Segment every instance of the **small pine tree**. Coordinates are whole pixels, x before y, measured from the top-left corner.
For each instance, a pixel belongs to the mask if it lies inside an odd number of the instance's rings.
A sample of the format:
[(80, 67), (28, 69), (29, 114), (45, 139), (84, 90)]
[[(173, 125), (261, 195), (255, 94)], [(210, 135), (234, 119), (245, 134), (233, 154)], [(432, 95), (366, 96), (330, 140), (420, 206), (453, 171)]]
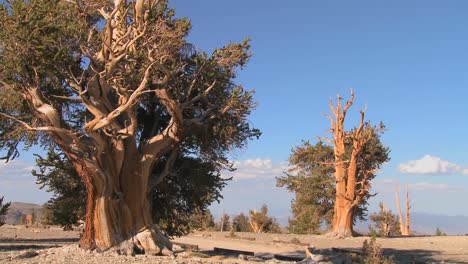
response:
[(230, 218), (228, 214), (224, 213), (223, 214), (221, 217), (219, 222), (216, 226), (216, 230), (223, 232), (224, 231), (230, 231), (230, 226), (231, 226), (230, 222)]
[(205, 231), (208, 230), (213, 229), (215, 226), (214, 218), (209, 209), (206, 209), (204, 212), (196, 209), (196, 213), (195, 213), (190, 217), (189, 226), (191, 230)]
[(362, 250), (364, 255), (362, 260), (361, 263), (368, 264), (392, 264), (395, 262), (391, 259), (393, 258), (388, 258), (383, 255), (383, 251), (380, 245), (376, 243), (376, 238), (372, 237), (369, 243), (366, 239), (363, 244)]
[(26, 225), (27, 223), (27, 216), (25, 214), (21, 214), (20, 223), (22, 225)]
[(436, 229), (435, 235), (438, 236), (446, 236), (446, 233), (442, 232), (441, 229), (440, 230), (438, 226)]
[[(374, 223), (375, 227), (378, 231), (377, 230), (377, 235), (386, 237), (391, 236), (397, 235), (400, 233), (400, 229), (397, 216), (392, 213), (391, 211), (386, 209), (385, 204), (381, 202), (379, 205), (380, 209), (379, 213), (375, 213), (370, 215), (370, 220)], [(371, 234), (373, 230), (374, 232), (374, 227), (370, 226)]]
[(40, 223), (44, 225), (48, 225), (53, 224), (52, 218), (53, 220), (53, 214), (52, 210), (48, 207), (47, 208), (47, 204), (44, 204), (40, 210), (40, 220), (39, 218)]
[(252, 227), (250, 226), (248, 217), (242, 213), (240, 213), (240, 214), (234, 217), (233, 220), (233, 228), (235, 231), (236, 232), (253, 232)]
[(3, 204), (4, 199), (3, 195), (0, 199), (0, 226), (3, 226), (5, 223), (5, 217), (10, 207), (11, 203), (12, 202), (10, 202)]

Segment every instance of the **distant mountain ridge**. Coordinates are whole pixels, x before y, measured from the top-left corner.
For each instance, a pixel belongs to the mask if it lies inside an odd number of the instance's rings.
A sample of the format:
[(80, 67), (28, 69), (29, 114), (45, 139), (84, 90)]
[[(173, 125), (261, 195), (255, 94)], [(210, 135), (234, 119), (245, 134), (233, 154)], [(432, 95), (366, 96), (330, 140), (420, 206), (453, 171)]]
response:
[[(463, 235), (468, 234), (468, 216), (459, 215), (455, 216), (451, 216), (438, 214), (415, 212), (411, 214), (411, 231), (421, 234), (434, 235), (437, 228), (448, 235)], [(368, 220), (361, 222), (357, 223), (356, 230), (364, 232), (368, 232), (368, 226), (372, 223)]]
[(19, 224), (22, 215), (25, 215), (35, 213), (37, 219), (40, 219), (40, 217), (42, 205), (35, 204), (31, 203), (13, 202), (12, 202), (10, 206), (10, 208), (6, 216), (5, 221), (6, 224)]
[[(449, 235), (464, 235), (468, 234), (468, 216), (460, 215), (452, 216), (437, 214), (415, 212), (411, 214), (411, 231), (420, 234), (424, 234), (431, 235), (435, 234), (436, 228), (438, 228), (443, 232)], [(30, 203), (12, 202), (10, 209), (6, 217), (6, 224), (18, 224), (21, 214), (30, 214), (34, 212), (39, 220), (41, 211), (42, 205)], [(356, 223), (355, 229), (364, 233), (368, 233), (368, 226), (372, 223), (369, 220)], [(283, 215), (277, 218), (282, 226), (287, 226), (287, 216)]]

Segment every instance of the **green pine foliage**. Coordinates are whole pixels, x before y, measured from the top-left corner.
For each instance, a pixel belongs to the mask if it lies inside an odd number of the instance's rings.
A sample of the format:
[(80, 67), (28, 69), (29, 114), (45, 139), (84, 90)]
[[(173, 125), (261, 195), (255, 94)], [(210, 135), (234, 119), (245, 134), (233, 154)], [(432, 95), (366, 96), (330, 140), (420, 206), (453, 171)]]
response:
[[(121, 39), (122, 43), (127, 41), (128, 47), (112, 50), (106, 41), (113, 41), (105, 31), (114, 23), (107, 23), (103, 13), (115, 8), (111, 2), (99, 0), (76, 1), (46, 0), (13, 0), (0, 2), (0, 150), (5, 151), (7, 161), (19, 156), (18, 146), (30, 147), (39, 146), (48, 151), (47, 156), (37, 158), (38, 170), (33, 172), (39, 184), (55, 195), (46, 205), (52, 211), (49, 221), (67, 226), (84, 217), (87, 191), (82, 182), (83, 175), (74, 170), (84, 164), (88, 174), (100, 170), (105, 177), (112, 177), (119, 173), (108, 168), (122, 168), (121, 164), (109, 164), (130, 152), (136, 154), (124, 160), (138, 167), (143, 161), (154, 166), (149, 182), (150, 190), (141, 193), (151, 199), (153, 219), (170, 235), (187, 234), (191, 216), (198, 212), (205, 212), (208, 205), (221, 198), (221, 191), (227, 180), (220, 177), (220, 170), (233, 169), (227, 158), (229, 152), (246, 146), (248, 140), (258, 138), (261, 132), (250, 124), (247, 118), (257, 105), (253, 97), (254, 92), (236, 83), (237, 71), (246, 65), (251, 55), (249, 39), (215, 49), (209, 54), (198, 49), (186, 40), (191, 28), (189, 19), (176, 17), (167, 0), (157, 1), (145, 13), (144, 26), (135, 26), (134, 31)], [(126, 21), (113, 21), (120, 25), (134, 26), (136, 22), (132, 1), (122, 1), (116, 9), (125, 10)], [(175, 152), (176, 158), (165, 179), (159, 180)], [(154, 150), (154, 144), (169, 139), (170, 143), (159, 151)], [(177, 135), (167, 136), (175, 125), (179, 126)], [(94, 121), (101, 123), (111, 122), (96, 129)], [(116, 193), (123, 193), (125, 189), (115, 185)], [(138, 87), (142, 88), (141, 93), (135, 93)], [(49, 110), (46, 115), (41, 110), (45, 108)], [(155, 187), (150, 183), (157, 178)]]
[(33, 170), (32, 173), (37, 178), (36, 183), (39, 184), (41, 189), (47, 188), (47, 192), (53, 192), (53, 196), (44, 206), (52, 213), (46, 218), (49, 223), (60, 225), (69, 230), (79, 219), (84, 219), (86, 206), (86, 190), (84, 185), (72, 165), (64, 155), (59, 150), (51, 148), (47, 153), (46, 158), (36, 154), (36, 164), (39, 170)]
[(400, 228), (398, 219), (397, 215), (393, 214), (391, 211), (386, 209), (384, 203), (379, 203), (380, 212), (369, 215), (369, 219), (373, 222), (373, 226), (369, 226), (371, 233), (375, 233), (379, 236), (387, 237), (392, 236), (396, 236), (400, 234)]
[(233, 218), (233, 230), (236, 232), (251, 232), (253, 231), (251, 225), (249, 224), (249, 220), (247, 216), (243, 213), (240, 213)]
[(191, 231), (214, 231), (215, 229), (215, 223), (214, 218), (209, 209), (207, 209), (203, 212), (198, 210), (196, 210), (194, 214), (191, 215), (189, 222), (189, 226)]
[(391, 257), (387, 257), (383, 255), (383, 251), (380, 245), (376, 242), (376, 238), (372, 237), (370, 241), (365, 240), (363, 243), (362, 251), (364, 252), (363, 257), (360, 263), (367, 264), (391, 264), (395, 263)]
[(5, 203), (4, 202), (4, 198), (3, 195), (0, 199), (0, 226), (4, 225), (5, 223), (5, 217), (8, 212), (9, 208), (10, 208), (11, 202)]

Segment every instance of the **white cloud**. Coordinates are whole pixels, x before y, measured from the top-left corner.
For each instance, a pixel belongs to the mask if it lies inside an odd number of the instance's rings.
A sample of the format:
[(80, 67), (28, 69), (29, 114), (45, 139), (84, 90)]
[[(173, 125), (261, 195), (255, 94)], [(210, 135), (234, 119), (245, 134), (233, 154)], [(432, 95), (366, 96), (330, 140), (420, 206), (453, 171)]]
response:
[(426, 182), (416, 182), (418, 183), (413, 183), (408, 185), (409, 190), (422, 191), (426, 191), (447, 192), (455, 192), (462, 191), (465, 189), (464, 188), (457, 186), (452, 186), (445, 184), (441, 184)]
[(234, 166), (236, 169), (234, 172), (224, 171), (223, 174), (226, 177), (233, 177), (234, 180), (257, 179), (258, 178), (269, 178), (274, 179), (274, 178), (282, 175), (287, 168), (287, 162), (283, 162), (275, 163), (270, 159), (251, 159), (239, 161), (234, 161)]
[[(409, 192), (428, 193), (435, 193), (433, 192), (442, 193), (446, 193), (465, 192), (466, 188), (465, 186), (452, 185), (441, 183), (433, 183), (424, 181), (422, 182), (409, 183), (408, 186)], [(372, 188), (372, 192), (376, 192), (379, 194), (390, 195), (390, 197), (394, 196), (395, 188), (395, 183), (397, 183), (399, 188), (399, 192), (405, 192), (406, 184), (402, 182), (398, 182), (394, 179), (378, 179), (373, 182)], [(388, 199), (394, 199), (390, 198)]]
[(464, 175), (468, 174), (468, 169), (454, 163), (447, 161), (441, 159), (441, 158), (428, 155), (424, 155), (421, 159), (417, 160), (411, 160), (405, 163), (399, 164), (398, 168), (401, 173), (410, 174), (464, 174)]
[(18, 160), (14, 160), (7, 163), (0, 161), (0, 183), (6, 181), (11, 181), (15, 182), (16, 181), (21, 182), (27, 180), (35, 180), (35, 176), (32, 176), (31, 171), (34, 167), (30, 164)]

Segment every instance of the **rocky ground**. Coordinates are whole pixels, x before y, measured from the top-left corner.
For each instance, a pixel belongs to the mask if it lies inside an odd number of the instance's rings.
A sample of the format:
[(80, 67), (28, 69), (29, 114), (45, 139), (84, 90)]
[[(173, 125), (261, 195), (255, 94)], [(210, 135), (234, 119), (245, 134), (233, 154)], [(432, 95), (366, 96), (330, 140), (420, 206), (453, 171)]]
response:
[[(307, 263), (350, 263), (354, 259), (350, 257), (350, 252), (359, 252), (363, 243), (369, 237), (361, 237), (345, 239), (334, 239), (321, 236), (310, 236), (283, 234), (266, 234), (238, 233), (234, 234), (214, 232), (197, 232), (187, 236), (174, 239), (174, 242), (199, 246), (197, 250), (184, 250), (178, 246), (174, 257), (138, 256), (121, 256), (110, 252), (100, 253), (84, 251), (78, 248), (77, 243), (79, 235), (78, 231), (63, 231), (58, 227), (45, 228), (4, 225), (0, 229), (0, 263), (78, 263), (82, 264), (91, 263), (195, 263), (292, 263), (294, 259), (300, 259), (305, 257), (305, 249), (311, 245), (315, 247), (311, 258)], [(377, 243), (381, 245), (384, 250), (385, 255), (392, 256), (396, 263), (468, 263), (468, 236), (447, 236), (439, 237), (378, 238)], [(285, 256), (291, 258), (286, 260), (278, 260)], [(231, 252), (225, 249), (235, 250), (244, 252)]]

